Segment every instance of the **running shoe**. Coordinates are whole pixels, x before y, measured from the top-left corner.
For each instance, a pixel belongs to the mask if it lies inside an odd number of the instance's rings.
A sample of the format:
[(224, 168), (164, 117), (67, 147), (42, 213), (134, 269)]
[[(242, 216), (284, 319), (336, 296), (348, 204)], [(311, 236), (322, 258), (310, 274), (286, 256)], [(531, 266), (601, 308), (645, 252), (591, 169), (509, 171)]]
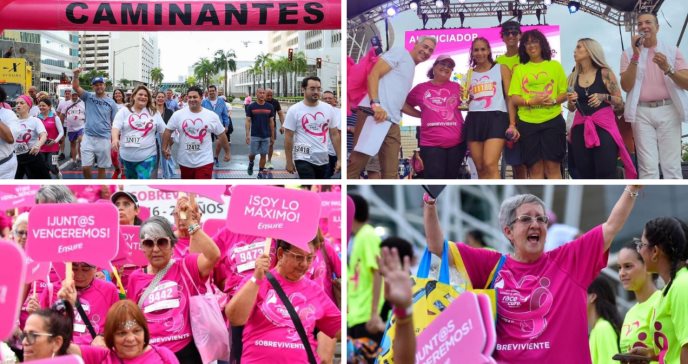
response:
[(248, 165), (247, 172), (249, 176), (253, 175), (253, 172), (254, 162), (250, 161)]

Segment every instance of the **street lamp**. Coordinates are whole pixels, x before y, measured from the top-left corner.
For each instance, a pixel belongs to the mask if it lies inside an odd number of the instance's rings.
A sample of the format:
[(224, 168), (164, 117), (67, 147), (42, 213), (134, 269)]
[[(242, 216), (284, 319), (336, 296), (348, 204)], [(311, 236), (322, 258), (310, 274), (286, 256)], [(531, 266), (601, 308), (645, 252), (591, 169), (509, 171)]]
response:
[(116, 87), (117, 83), (115, 70), (116, 64), (116, 56), (129, 49), (136, 48), (140, 46), (141, 45), (132, 45), (134, 46), (129, 46), (119, 50), (113, 52), (113, 87)]

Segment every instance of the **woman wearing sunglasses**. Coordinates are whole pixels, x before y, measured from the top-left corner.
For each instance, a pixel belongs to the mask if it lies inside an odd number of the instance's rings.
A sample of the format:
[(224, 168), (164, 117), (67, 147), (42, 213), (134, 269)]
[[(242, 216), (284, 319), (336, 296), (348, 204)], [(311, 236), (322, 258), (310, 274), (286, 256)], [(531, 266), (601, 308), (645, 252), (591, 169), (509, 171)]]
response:
[(450, 81), (455, 64), (454, 60), (448, 55), (440, 55), (435, 61), (427, 75), (430, 80), (416, 85), (409, 93), (402, 111), (406, 114), (421, 119), (419, 144), (421, 158), (424, 162), (424, 179), (457, 179), (459, 175), (459, 167), (466, 151), (466, 147), (462, 133), (463, 125), (463, 118), (458, 108), (462, 91), (458, 83)]
[[(140, 364), (151, 363), (178, 364), (179, 362), (174, 353), (165, 347), (152, 345), (150, 343), (151, 335), (144, 314), (136, 304), (130, 300), (122, 300), (114, 304), (107, 313), (104, 338), (107, 347), (98, 347), (87, 345), (78, 345), (72, 344), (69, 349), (69, 353), (81, 356), (85, 364)], [(73, 302), (76, 297), (76, 292), (72, 291), (66, 296)]]
[(304, 277), (320, 247), (320, 242), (317, 238), (309, 243), (309, 252), (278, 239), (277, 257), (277, 267), (270, 269), (270, 255), (262, 254), (255, 262), (255, 270), (250, 278), (245, 279), (237, 293), (225, 308), (225, 314), (233, 326), (244, 325), (243, 336), (242, 364), (260, 363), (270, 362), (275, 363), (309, 363), (308, 356), (298, 333), (283, 303), (266, 277), (268, 271), (273, 275), (289, 298), (296, 312), (300, 318), (308, 340), (310, 348), (317, 361), (317, 345), (316, 338), (313, 334), (316, 329), (333, 339), (340, 335), (341, 312), (323, 290), (321, 285)]
[(188, 281), (190, 276), (196, 286), (203, 286), (220, 256), (220, 251), (210, 237), (201, 230), (199, 223), (191, 212), (189, 204), (183, 204), (178, 208), (186, 216), (191, 249), (201, 253), (190, 253), (179, 259), (173, 259), (173, 252), (177, 239), (168, 221), (162, 217), (152, 217), (143, 223), (140, 230), (141, 246), (149, 263), (143, 270), (134, 272), (130, 275), (127, 287), (127, 297), (138, 304), (143, 312), (150, 330), (150, 343), (166, 347), (174, 352), (180, 363), (201, 363), (201, 357), (193, 341), (190, 324), (189, 297), (194, 294)]
[[(612, 209), (607, 220), (576, 239), (554, 250), (545, 252), (544, 247), (547, 235), (547, 218), (545, 204), (537, 197), (529, 194), (512, 196), (502, 203), (499, 213), (499, 221), (502, 231), (513, 247), (513, 253), (503, 257), (501, 253), (484, 249), (473, 248), (463, 244), (456, 244), (473, 287), (479, 288), (488, 287), (497, 289), (497, 345), (493, 355), (497, 362), (526, 362), (591, 364), (591, 358), (588, 345), (588, 331), (586, 307), (587, 288), (607, 264), (608, 251), (615, 236), (622, 228), (631, 212), (638, 194), (640, 186), (627, 186)], [(435, 202), (425, 195), (424, 220), (429, 251), (441, 257), (445, 238), (440, 227)], [(487, 278), (499, 263), (501, 268), (490, 283)], [(457, 267), (452, 258), (450, 265)]]
[(72, 340), (73, 326), (73, 307), (68, 301), (58, 300), (51, 308), (39, 310), (31, 314), (28, 318), (21, 334), (20, 335), (22, 339), (24, 361), (30, 361), (50, 358), (67, 354), (68, 349)]

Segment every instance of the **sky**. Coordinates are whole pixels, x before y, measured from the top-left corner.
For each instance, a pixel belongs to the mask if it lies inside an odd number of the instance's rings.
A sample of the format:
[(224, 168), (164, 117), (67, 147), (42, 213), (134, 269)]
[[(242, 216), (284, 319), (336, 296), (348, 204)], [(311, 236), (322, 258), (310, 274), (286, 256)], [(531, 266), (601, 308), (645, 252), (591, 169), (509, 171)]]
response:
[[(227, 50), (234, 49), (238, 60), (252, 61), (262, 52), (267, 52), (267, 40), (268, 32), (255, 31), (251, 32), (208, 32), (197, 31), (193, 32), (158, 32), (161, 68), (165, 77), (164, 81), (178, 82), (178, 76), (188, 76), (188, 68), (202, 57), (214, 58), (214, 53), (219, 49)], [(242, 41), (252, 42), (246, 46)], [(257, 42), (263, 41), (262, 45)]]
[[(573, 53), (578, 39), (586, 37), (593, 38), (601, 43), (606, 54), (607, 62), (617, 75), (619, 74), (621, 49), (621, 42), (618, 27), (592, 15), (580, 11), (574, 14), (569, 14), (567, 7), (560, 5), (551, 5), (548, 10), (546, 18), (549, 25), (560, 25), (561, 39), (562, 63), (565, 70), (570, 70), (574, 67)], [(675, 45), (677, 41), (687, 15), (686, 0), (665, 0), (658, 15), (660, 26), (658, 36), (661, 41)], [(404, 42), (404, 31), (422, 28), (422, 22), (414, 12), (406, 11), (399, 14), (392, 19), (391, 23), (395, 33), (393, 38), (398, 42)], [(497, 26), (499, 21), (495, 18), (482, 17), (465, 19), (464, 26), (476, 28)], [(681, 54), (688, 56), (688, 33), (682, 41), (680, 48)], [(538, 24), (535, 15), (523, 16), (522, 24)], [(622, 32), (626, 49), (630, 46), (630, 35), (622, 26)], [(439, 19), (432, 19), (427, 24), (427, 28), (438, 28), (442, 25)], [(460, 21), (456, 18), (452, 18), (447, 22), (446, 27), (459, 27)], [(379, 26), (384, 39), (384, 26), (382, 22)], [(509, 20), (505, 16), (502, 21)]]

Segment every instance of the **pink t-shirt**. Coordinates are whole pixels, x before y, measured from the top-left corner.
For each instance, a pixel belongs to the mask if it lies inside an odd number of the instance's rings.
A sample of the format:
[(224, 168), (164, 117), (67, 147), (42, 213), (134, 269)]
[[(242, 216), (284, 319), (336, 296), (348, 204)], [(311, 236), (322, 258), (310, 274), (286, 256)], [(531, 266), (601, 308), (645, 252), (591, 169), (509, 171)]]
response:
[[(25, 323), (27, 319), (30, 314), (27, 312), (27, 308), (28, 302), (33, 293), (33, 284), (29, 284), (24, 301), (21, 308), (20, 315), (20, 329), (23, 330)], [(36, 281), (36, 296), (39, 300), (39, 304), (42, 307), (48, 307), (41, 304), (41, 297), (44, 291), (48, 292), (48, 284), (44, 281)], [(61, 281), (60, 277), (57, 274), (54, 269), (50, 269), (50, 280), (52, 283), (54, 292), (57, 292), (58, 289), (55, 288), (55, 284)]]
[(80, 345), (81, 353), (82, 358), (85, 364), (142, 364), (153, 363), (174, 364), (178, 364), (179, 362), (174, 353), (167, 348), (162, 346), (155, 346), (151, 345), (151, 349), (146, 351), (136, 358), (130, 359), (120, 359), (114, 351), (106, 348), (84, 345)]
[[(213, 238), (221, 252), (220, 262), (216, 265), (214, 278), (220, 285), (224, 284), (224, 290), (231, 298), (238, 290), (242, 281), (247, 277), (252, 277), (255, 265), (255, 261), (263, 252), (265, 238), (249, 235), (233, 233), (226, 228), (222, 228), (217, 232)], [(276, 263), (276, 242), (273, 238), (270, 251), (271, 261), (271, 269)]]
[[(260, 363), (305, 363), (308, 359), (303, 344), (285, 307), (266, 277), (261, 281), (255, 304), (243, 332), (243, 348), (241, 360), (242, 364)], [(317, 343), (312, 333), (316, 327), (328, 336), (333, 337), (340, 331), (341, 319), (341, 313), (330, 299), (324, 294), (320, 285), (304, 277), (296, 282), (287, 281), (277, 273), (276, 268), (271, 271), (292, 303), (301, 320), (313, 352), (317, 359)], [(249, 281), (248, 277), (241, 285)]]
[[(321, 250), (317, 253), (310, 267), (307, 271), (305, 275), (308, 278), (319, 284), (331, 300), (336, 304), (332, 291), (332, 278), (333, 272), (337, 277), (341, 277), (341, 261), (334, 249), (331, 242), (326, 239)], [(330, 267), (325, 259), (324, 254), (327, 254), (333, 267)]]
[(463, 139), (462, 132), (463, 122), (463, 118), (458, 108), (460, 100), (461, 88), (459, 84), (454, 82), (449, 81), (441, 85), (434, 85), (431, 80), (417, 85), (411, 90), (405, 102), (413, 107), (420, 106), (421, 113), (420, 146), (450, 148), (460, 144)]
[[(664, 73), (657, 64), (652, 61), (655, 55), (655, 48), (649, 48), (647, 57), (645, 73), (641, 88), (639, 102), (659, 101), (658, 100), (670, 99), (670, 95), (667, 88), (664, 77)], [(677, 50), (676, 61), (674, 67), (676, 71), (688, 69), (688, 65), (680, 51), (681, 50)], [(622, 53), (621, 66), (621, 73), (625, 72), (629, 65), (630, 61), (626, 52)]]
[[(601, 225), (592, 229), (579, 238), (554, 250), (544, 253), (535, 263), (520, 263), (508, 256), (495, 282), (497, 293), (497, 343), (494, 357), (500, 363), (567, 363), (590, 364), (586, 307), (587, 287), (606, 265), (609, 251), (603, 251), (604, 243)], [(457, 244), (474, 287), (484, 287), (488, 277), (501, 255), (494, 251), (472, 248), (464, 244)]]
[[(97, 334), (103, 334), (107, 313), (110, 307), (119, 300), (117, 288), (111, 283), (98, 279), (94, 279), (89, 287), (82, 290), (78, 290), (78, 296), (82, 306), (93, 327)], [(90, 344), (94, 339), (91, 335), (86, 325), (75, 307), (74, 308), (74, 320), (73, 343), (79, 345), (83, 344), (86, 345)], [(57, 295), (62, 283), (54, 283), (53, 298), (49, 297), (49, 290), (44, 290), (40, 296), (39, 303), (42, 308), (46, 308), (58, 299)]]
[[(167, 273), (145, 300), (143, 304), (144, 315), (148, 323), (150, 334), (150, 343), (169, 348), (173, 352), (179, 351), (192, 341), (189, 308), (189, 296), (196, 293), (193, 286), (189, 287), (184, 271), (180, 264), (185, 264), (194, 282), (198, 286), (203, 285), (205, 281), (200, 276), (198, 268), (198, 254), (188, 254), (181, 260), (176, 260)], [(142, 271), (135, 271), (130, 275), (127, 290), (127, 298), (137, 303), (140, 297), (156, 276)]]
[[(54, 112), (50, 111), (49, 116), (45, 117), (41, 114), (39, 114), (39, 118), (43, 123), (47, 133), (47, 138), (54, 140), (58, 137), (59, 133), (57, 125), (60, 119)], [(40, 148), (40, 152), (58, 152), (60, 148), (58, 143), (49, 146), (48, 145), (44, 145)]]
[(178, 260), (181, 259), (189, 253), (190, 242), (190, 238), (186, 237), (178, 237), (178, 239), (174, 247), (173, 258)]

